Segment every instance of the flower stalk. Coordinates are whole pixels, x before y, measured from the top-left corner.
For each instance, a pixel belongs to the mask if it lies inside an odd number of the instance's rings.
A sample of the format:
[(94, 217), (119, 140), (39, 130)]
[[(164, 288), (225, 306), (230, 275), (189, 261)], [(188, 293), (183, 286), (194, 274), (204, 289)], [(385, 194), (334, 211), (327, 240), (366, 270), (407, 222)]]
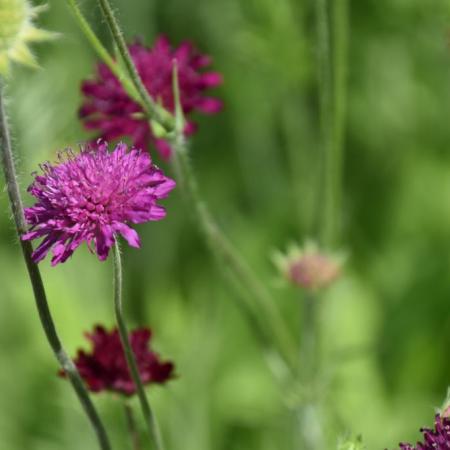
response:
[(330, 165), (334, 168), (330, 172), (329, 188), (333, 195), (333, 214), (335, 222), (335, 228), (333, 233), (330, 238), (332, 244), (336, 243), (339, 239), (341, 234), (341, 222), (343, 187), (343, 165), (345, 137), (346, 117), (347, 77), (349, 26), (349, 11), (348, 0), (336, 0), (333, 4), (332, 14), (333, 34), (333, 102), (334, 100), (333, 111), (332, 129), (333, 137), (333, 151), (331, 156), (333, 160)]
[(251, 296), (255, 299), (256, 305), (266, 318), (273, 336), (278, 346), (281, 357), (292, 374), (297, 370), (297, 354), (296, 347), (269, 293), (224, 235), (216, 224), (199, 194), (196, 180), (191, 168), (187, 152), (187, 144), (183, 132), (184, 120), (179, 99), (179, 90), (177, 82), (178, 100), (175, 105), (175, 118), (153, 100), (144, 86), (129, 52), (119, 25), (108, 0), (98, 0), (115, 42), (131, 78), (140, 95), (149, 119), (163, 126), (168, 132), (174, 152), (172, 161), (181, 184), (184, 184), (186, 197), (195, 205), (195, 212), (202, 231), (212, 251), (226, 265), (238, 285)]
[(303, 450), (319, 450), (323, 448), (321, 422), (317, 397), (317, 378), (319, 370), (318, 364), (319, 360), (318, 349), (318, 309), (320, 298), (316, 293), (308, 292), (302, 297), (303, 312), (301, 325), (300, 360), (303, 362), (301, 374), (301, 380), (307, 392), (305, 400), (299, 407), (299, 420), (300, 444), (299, 448)]
[(146, 395), (137, 364), (136, 359), (129, 340), (129, 335), (123, 313), (122, 298), (122, 265), (119, 244), (116, 236), (113, 248), (114, 282), (114, 309), (118, 328), (125, 356), (130, 372), (131, 377), (135, 385), (140, 404), (148, 429), (152, 441), (156, 450), (164, 450), (162, 438), (157, 421)]
[(115, 42), (135, 88), (139, 94), (145, 110), (148, 115), (168, 131), (173, 130), (173, 119), (172, 115), (152, 99), (144, 85), (138, 72), (134, 64), (123, 35), (123, 33), (116, 19), (112, 8), (108, 0), (98, 0), (103, 14), (113, 36)]
[(322, 185), (323, 207), (321, 218), (321, 237), (324, 245), (331, 246), (336, 244), (341, 233), (342, 182), (345, 122), (346, 114), (346, 86), (348, 42), (348, 0), (337, 0), (333, 3), (331, 9), (328, 0), (317, 0), (316, 8), (318, 55), (317, 53), (320, 114), (320, 120), (323, 148), (323, 166)]
[(0, 79), (0, 137), (1, 157), (7, 188), (8, 195), (17, 232), (30, 279), (40, 320), (48, 342), (60, 366), (67, 375), (74, 390), (96, 434), (100, 449), (105, 450), (110, 450), (111, 446), (104, 426), (72, 360), (68, 356), (60, 340), (50, 311), (42, 278), (38, 267), (32, 257), (33, 249), (30, 241), (23, 241), (20, 237), (28, 231), (23, 211), (23, 205), (17, 180), (9, 130), (5, 109), (4, 96), (4, 85)]
[(76, 1), (77, 0), (67, 0), (67, 3), (82, 32), (90, 43), (92, 47), (100, 58), (109, 68), (120, 81), (122, 85), (132, 99), (140, 103), (141, 102), (140, 97), (134, 85), (128, 77), (123, 71), (118, 63), (113, 58), (108, 51), (103, 45), (96, 35), (83, 15)]
[[(171, 143), (174, 151), (172, 157), (174, 165), (185, 195), (190, 204), (194, 205), (195, 215), (203, 235), (213, 255), (228, 269), (231, 279), (246, 295), (251, 297), (250, 310), (256, 310), (266, 319), (267, 324), (260, 324), (261, 328), (268, 324), (271, 336), (277, 344), (280, 353), (288, 370), (294, 373), (297, 368), (297, 362), (295, 346), (280, 314), (276, 307), (276, 303), (266, 288), (259, 280), (250, 267), (219, 228), (200, 195), (197, 181), (190, 163), (187, 147), (187, 143), (183, 133), (184, 121), (181, 105), (178, 81), (177, 65), (175, 60), (174, 65), (173, 87), (175, 102), (175, 130), (172, 136)], [(265, 345), (272, 339), (265, 339)], [(249, 311), (249, 303), (244, 308)], [(254, 321), (255, 325), (260, 322)]]

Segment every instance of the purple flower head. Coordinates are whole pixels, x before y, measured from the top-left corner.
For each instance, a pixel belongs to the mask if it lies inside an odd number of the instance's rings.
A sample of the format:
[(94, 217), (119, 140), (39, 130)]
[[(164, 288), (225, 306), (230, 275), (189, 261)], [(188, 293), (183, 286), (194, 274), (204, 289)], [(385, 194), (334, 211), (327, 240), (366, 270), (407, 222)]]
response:
[(87, 242), (89, 249), (96, 252), (100, 260), (106, 259), (118, 233), (122, 235), (131, 246), (139, 248), (140, 242), (137, 232), (128, 225), (159, 220), (165, 217), (165, 209), (157, 204), (158, 200), (166, 197), (175, 185), (174, 181), (164, 176), (163, 172), (154, 165), (148, 153), (133, 149), (129, 150), (125, 144), (120, 143), (109, 153), (107, 143), (99, 141), (97, 146), (84, 148), (76, 155), (71, 149), (60, 154), (58, 163), (54, 165), (47, 163), (41, 165), (42, 175), (37, 175), (27, 191), (38, 200), (34, 206), (25, 209), (25, 216), (31, 230), (22, 236), (23, 241), (44, 238), (32, 255), (35, 262), (41, 261), (52, 248), (52, 265), (65, 262), (82, 242)]
[(423, 434), (424, 442), (418, 442), (415, 446), (405, 443), (400, 443), (400, 450), (450, 450), (450, 417), (441, 417), (438, 413), (435, 417), (435, 424), (434, 429), (424, 428), (420, 430)]
[[(85, 333), (92, 346), (91, 353), (80, 349), (74, 361), (79, 372), (91, 392), (110, 391), (121, 393), (128, 396), (134, 394), (136, 390), (134, 383), (130, 375), (117, 328), (113, 328), (110, 332), (103, 327), (97, 324), (92, 333)], [(135, 355), (141, 379), (144, 384), (156, 383), (163, 384), (174, 376), (174, 366), (172, 362), (161, 362), (158, 354), (152, 351), (149, 346), (152, 334), (151, 330), (147, 328), (139, 328), (132, 331), (129, 336), (131, 346)], [(59, 374), (65, 376), (64, 371)]]
[[(144, 85), (152, 97), (170, 111), (174, 112), (174, 101), (172, 89), (172, 77), (173, 61), (177, 59), (180, 91), (183, 112), (187, 115), (193, 111), (197, 111), (207, 114), (217, 113), (222, 108), (222, 102), (215, 98), (204, 96), (204, 91), (221, 84), (223, 80), (219, 73), (199, 71), (211, 63), (210, 57), (199, 53), (189, 42), (183, 42), (177, 49), (173, 50), (166, 36), (160, 36), (151, 49), (138, 42), (129, 45), (131, 56)], [(79, 113), (86, 129), (97, 131), (100, 137), (106, 140), (114, 140), (128, 136), (137, 148), (148, 149), (149, 144), (154, 143), (162, 158), (168, 159), (172, 151), (166, 141), (155, 136), (140, 105), (129, 96), (111, 70), (105, 64), (99, 63), (95, 80), (87, 80), (82, 83), (81, 89), (85, 99)], [(196, 127), (194, 122), (186, 121), (185, 135), (195, 133)]]

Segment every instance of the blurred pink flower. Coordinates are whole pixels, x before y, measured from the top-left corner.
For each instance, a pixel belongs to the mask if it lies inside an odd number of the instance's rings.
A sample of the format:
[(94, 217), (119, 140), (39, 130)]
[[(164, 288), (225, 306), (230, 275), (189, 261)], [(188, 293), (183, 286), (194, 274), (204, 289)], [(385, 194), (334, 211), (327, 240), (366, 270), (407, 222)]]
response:
[[(173, 50), (166, 36), (160, 36), (151, 49), (138, 42), (129, 45), (131, 56), (144, 85), (153, 99), (170, 111), (174, 112), (174, 101), (172, 89), (172, 77), (173, 61), (177, 60), (182, 109), (185, 115), (197, 111), (207, 114), (214, 114), (221, 110), (222, 102), (215, 98), (203, 95), (205, 90), (220, 85), (223, 80), (221, 74), (214, 72), (205, 72), (199, 71), (211, 63), (210, 57), (199, 53), (189, 42), (183, 42), (177, 49)], [(117, 78), (105, 64), (99, 63), (95, 80), (87, 80), (82, 83), (81, 89), (85, 99), (79, 113), (86, 129), (97, 131), (99, 137), (108, 140), (120, 139), (128, 136), (137, 148), (147, 149), (153, 143), (163, 159), (169, 159), (172, 150), (166, 141), (155, 136), (148, 119), (144, 115), (141, 106), (128, 95)], [(185, 135), (194, 133), (197, 125), (191, 121), (186, 122)]]

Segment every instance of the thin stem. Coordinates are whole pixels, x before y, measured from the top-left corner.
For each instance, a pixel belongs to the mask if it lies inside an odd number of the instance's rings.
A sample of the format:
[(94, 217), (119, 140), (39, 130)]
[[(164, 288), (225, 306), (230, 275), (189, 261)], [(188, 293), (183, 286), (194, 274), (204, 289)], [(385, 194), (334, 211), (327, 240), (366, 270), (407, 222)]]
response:
[(260, 281), (249, 266), (219, 228), (200, 196), (197, 183), (190, 164), (183, 137), (179, 135), (172, 143), (174, 151), (173, 157), (184, 181), (183, 189), (190, 205), (194, 207), (195, 215), (203, 235), (211, 251), (227, 268), (239, 284), (256, 303), (252, 309), (257, 311), (267, 320), (270, 332), (277, 343), (280, 351), (286, 364), (292, 371), (296, 371), (297, 363), (295, 346), (284, 322), (276, 306), (275, 300), (271, 296), (264, 285)]
[(322, 138), (323, 171), (321, 179), (321, 185), (323, 201), (323, 210), (320, 219), (320, 231), (322, 243), (328, 246), (333, 240), (333, 236), (335, 228), (335, 215), (333, 173), (333, 132), (332, 122), (333, 118), (332, 113), (333, 108), (331, 66), (330, 39), (329, 21), (327, 4), (327, 0), (316, 0), (317, 38), (317, 55), (320, 111), (320, 123)]
[(349, 26), (348, 13), (348, 0), (335, 0), (333, 3), (332, 17), (333, 23), (333, 91), (334, 102), (333, 115), (333, 151), (332, 155), (333, 159), (332, 164), (333, 170), (329, 172), (331, 177), (330, 184), (334, 197), (333, 201), (334, 209), (333, 213), (336, 221), (336, 227), (334, 235), (334, 240), (339, 240), (341, 229), (340, 213), (342, 209), (342, 193), (343, 189), (342, 182), (344, 143), (344, 135), (346, 119), (347, 70), (348, 50), (348, 32)]
[(335, 0), (331, 9), (327, 0), (316, 0), (318, 55), (318, 70), (321, 124), (323, 145), (323, 211), (321, 228), (323, 244), (330, 246), (336, 244), (341, 234), (342, 183), (344, 135), (346, 113), (346, 86), (348, 42), (348, 0)]
[(32, 258), (33, 247), (29, 241), (23, 241), (19, 238), (27, 231), (27, 227), (23, 211), (23, 205), (17, 180), (8, 125), (5, 111), (3, 83), (0, 79), (0, 141), (2, 162), (7, 188), (10, 203), (17, 232), (31, 283), (40, 320), (49, 344), (55, 355), (61, 367), (67, 375), (74, 390), (97, 436), (99, 447), (103, 450), (110, 450), (111, 446), (103, 424), (92, 402), (80, 376), (73, 362), (69, 357), (64, 349), (57, 333), (49, 307), (41, 275), (38, 267)]
[(135, 385), (143, 414), (156, 450), (163, 450), (163, 443), (159, 428), (154, 414), (149, 404), (139, 372), (135, 356), (129, 340), (129, 335), (124, 318), (122, 302), (122, 267), (120, 250), (118, 242), (116, 237), (113, 249), (114, 273), (114, 304), (115, 314), (122, 345), (129, 369), (131, 377)]
[(133, 411), (132, 407), (126, 400), (124, 403), (124, 412), (128, 431), (130, 435), (133, 450), (140, 450), (140, 443), (139, 434), (137, 429)]
[(118, 79), (131, 98), (140, 103), (140, 97), (134, 85), (122, 70), (120, 66), (113, 58), (106, 49), (96, 35), (83, 15), (76, 1), (77, 0), (66, 0), (68, 5), (74, 16), (81, 30), (98, 55), (111, 71)]
[[(171, 141), (173, 149), (172, 162), (180, 181), (185, 198), (189, 205), (193, 205), (200, 228), (208, 246), (212, 253), (229, 270), (226, 274), (233, 285), (239, 290), (247, 293), (247, 297), (241, 297), (245, 301), (242, 305), (247, 317), (254, 316), (250, 322), (255, 329), (259, 328), (257, 334), (265, 347), (274, 338), (278, 345), (281, 357), (291, 374), (295, 372), (297, 367), (296, 350), (282, 318), (275, 306), (275, 301), (253, 272), (249, 266), (222, 232), (215, 222), (206, 205), (201, 198), (197, 182), (189, 160), (186, 140), (183, 132), (184, 128), (184, 120), (180, 97), (177, 61), (174, 61), (173, 76), (173, 88), (175, 104), (175, 128)], [(268, 321), (269, 332), (266, 328), (267, 324), (259, 321), (260, 315)], [(255, 304), (247, 298), (249, 294)]]
[(123, 35), (123, 33), (114, 15), (114, 13), (108, 0), (98, 0), (99, 3), (104, 16), (107, 22), (116, 44), (135, 87), (140, 96), (146, 111), (150, 118), (157, 121), (161, 125), (169, 131), (173, 129), (173, 119), (172, 115), (154, 101), (151, 97), (143, 83), (137, 70), (134, 64)]
[(313, 293), (308, 293), (301, 299), (303, 307), (300, 348), (300, 360), (303, 362), (301, 375), (303, 384), (306, 390), (305, 402), (300, 405), (299, 414), (300, 449), (304, 450), (320, 450), (323, 448), (322, 435), (322, 428), (317, 397), (317, 376), (319, 371), (318, 316), (319, 296)]

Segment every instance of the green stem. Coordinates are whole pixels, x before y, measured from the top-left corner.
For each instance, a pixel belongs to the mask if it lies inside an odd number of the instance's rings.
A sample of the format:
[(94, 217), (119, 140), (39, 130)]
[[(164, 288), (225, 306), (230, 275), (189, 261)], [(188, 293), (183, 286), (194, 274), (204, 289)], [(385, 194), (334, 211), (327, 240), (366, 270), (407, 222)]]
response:
[(148, 401), (140, 375), (135, 356), (129, 340), (129, 335), (124, 318), (122, 303), (122, 267), (120, 249), (116, 236), (113, 250), (114, 272), (114, 306), (116, 319), (123, 349), (130, 372), (131, 377), (135, 385), (143, 414), (156, 450), (164, 450), (162, 439), (156, 419)]
[(156, 121), (168, 131), (171, 131), (173, 127), (173, 119), (172, 115), (154, 101), (151, 97), (143, 83), (137, 70), (134, 64), (126, 43), (121, 29), (114, 15), (114, 13), (108, 0), (98, 0), (104, 16), (107, 22), (116, 44), (135, 87), (140, 96), (147, 114), (151, 118)]
[(299, 411), (299, 421), (300, 443), (299, 448), (303, 450), (321, 450), (323, 446), (321, 417), (319, 411), (319, 403), (317, 397), (317, 378), (319, 371), (319, 353), (318, 330), (318, 308), (320, 299), (319, 296), (312, 293), (308, 293), (301, 299), (303, 307), (300, 348), (300, 358), (302, 362), (302, 382), (306, 393), (304, 401), (300, 406)]
[(81, 30), (93, 48), (104, 63), (108, 66), (111, 71), (118, 79), (131, 98), (140, 103), (141, 102), (139, 94), (134, 85), (122, 70), (120, 66), (113, 58), (106, 49), (96, 35), (83, 15), (76, 1), (77, 0), (66, 0), (68, 5), (72, 12)]
[[(177, 132), (177, 136), (172, 142), (174, 161), (184, 183), (182, 189), (186, 195), (186, 199), (194, 209), (196, 218), (210, 250), (227, 268), (232, 276), (243, 289), (256, 303), (252, 309), (265, 318), (271, 334), (277, 343), (283, 359), (292, 372), (297, 369), (297, 362), (295, 346), (289, 334), (288, 329), (276, 307), (276, 303), (266, 288), (259, 280), (250, 267), (219, 228), (200, 196), (198, 186), (189, 159), (183, 135)], [(264, 334), (268, 333), (264, 330)]]
[(346, 85), (348, 41), (348, 0), (335, 0), (331, 9), (327, 0), (316, 0), (318, 56), (318, 70), (321, 124), (323, 147), (323, 175), (322, 179), (323, 187), (323, 209), (321, 233), (322, 243), (328, 246), (336, 244), (341, 233), (343, 149), (344, 144)]
[(323, 172), (321, 179), (321, 183), (323, 202), (323, 210), (320, 219), (320, 231), (322, 244), (327, 245), (332, 244), (335, 227), (334, 194), (333, 174), (334, 168), (333, 164), (334, 160), (333, 155), (333, 107), (331, 65), (330, 38), (330, 30), (327, 4), (327, 0), (316, 0), (317, 40), (317, 58), (318, 70), (320, 121), (320, 125), (322, 137)]
[[(183, 132), (184, 128), (184, 120), (180, 97), (177, 61), (174, 61), (173, 74), (173, 87), (175, 106), (175, 129), (171, 136), (171, 143), (173, 151), (172, 163), (184, 196), (185, 201), (191, 206), (193, 205), (199, 225), (208, 247), (224, 269), (225, 274), (230, 283), (236, 290), (243, 301), (240, 305), (264, 348), (271, 350), (267, 354), (273, 355), (278, 367), (270, 365), (276, 376), (284, 382), (284, 374), (281, 378), (278, 366), (291, 377), (296, 371), (297, 365), (295, 345), (292, 341), (285, 324), (275, 305), (275, 301), (244, 260), (222, 232), (215, 222), (206, 205), (201, 198), (197, 182), (189, 160), (186, 140)], [(263, 317), (267, 320), (263, 324), (259, 317)], [(272, 344), (274, 339), (278, 346)]]
[(140, 450), (140, 443), (139, 434), (137, 429), (133, 411), (132, 407), (126, 400), (124, 403), (124, 412), (128, 431), (130, 435), (133, 450)]
[(103, 450), (110, 450), (111, 446), (103, 424), (94, 406), (74, 364), (67, 354), (58, 336), (48, 303), (45, 290), (39, 268), (32, 258), (33, 247), (29, 241), (23, 241), (19, 238), (27, 231), (27, 226), (23, 211), (23, 205), (17, 180), (7, 119), (5, 111), (4, 98), (4, 88), (0, 79), (0, 142), (2, 163), (6, 182), (9, 199), (17, 232), (31, 283), (40, 320), (48, 342), (60, 366), (67, 375), (76, 394), (97, 436), (99, 447)]
[(332, 18), (333, 22), (333, 96), (334, 100), (333, 117), (333, 151), (332, 155), (333, 159), (332, 164), (333, 169), (330, 174), (331, 179), (330, 183), (334, 196), (333, 202), (334, 208), (333, 214), (336, 222), (335, 227), (334, 240), (338, 241), (341, 234), (341, 222), (340, 218), (342, 207), (343, 181), (342, 182), (344, 147), (344, 136), (346, 120), (347, 72), (348, 50), (348, 31), (349, 27), (348, 18), (348, 0), (335, 0), (333, 4)]

